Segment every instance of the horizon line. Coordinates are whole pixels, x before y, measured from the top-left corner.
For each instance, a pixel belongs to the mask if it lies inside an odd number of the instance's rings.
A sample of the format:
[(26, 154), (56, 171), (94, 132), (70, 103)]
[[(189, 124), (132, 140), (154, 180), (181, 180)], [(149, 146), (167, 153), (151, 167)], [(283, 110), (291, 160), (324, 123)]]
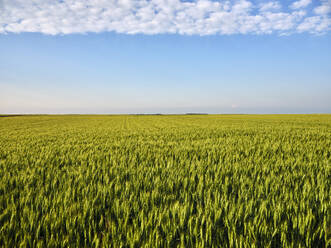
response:
[(0, 113), (0, 117), (9, 117), (30, 116), (81, 116), (85, 116), (89, 115), (89, 116), (93, 115), (98, 116), (148, 116), (160, 116), (181, 115), (187, 115), (185, 116), (194, 115), (330, 115), (331, 113), (324, 112), (316, 113), (318, 112), (314, 113), (104, 113), (100, 114), (92, 113), (42, 113), (23, 113), (25, 114), (17, 113), (9, 113), (11, 114), (4, 113)]

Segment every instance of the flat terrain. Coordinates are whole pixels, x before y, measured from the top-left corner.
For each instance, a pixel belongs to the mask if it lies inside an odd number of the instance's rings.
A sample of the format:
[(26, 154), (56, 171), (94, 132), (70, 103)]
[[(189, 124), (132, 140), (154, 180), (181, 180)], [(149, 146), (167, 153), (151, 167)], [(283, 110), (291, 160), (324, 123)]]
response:
[(79, 116), (21, 116), (0, 118), (0, 246), (5, 247), (222, 247), (331, 247), (331, 115), (229, 115), (143, 116)]

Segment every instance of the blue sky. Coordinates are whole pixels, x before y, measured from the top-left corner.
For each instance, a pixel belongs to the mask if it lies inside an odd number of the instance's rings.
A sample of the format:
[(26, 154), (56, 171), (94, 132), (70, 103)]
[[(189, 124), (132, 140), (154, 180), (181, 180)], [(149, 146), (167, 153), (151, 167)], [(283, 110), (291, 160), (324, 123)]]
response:
[(308, 0), (292, 1), (189, 1), (183, 2), (175, 0), (137, 1), (126, 0), (119, 4), (114, 1), (95, 0), (61, 1), (55, 6), (53, 1), (14, 1), (0, 1), (0, 52), (0, 113), (174, 113), (197, 112), (220, 113), (331, 113), (331, 66), (330, 1), (312, 1)]

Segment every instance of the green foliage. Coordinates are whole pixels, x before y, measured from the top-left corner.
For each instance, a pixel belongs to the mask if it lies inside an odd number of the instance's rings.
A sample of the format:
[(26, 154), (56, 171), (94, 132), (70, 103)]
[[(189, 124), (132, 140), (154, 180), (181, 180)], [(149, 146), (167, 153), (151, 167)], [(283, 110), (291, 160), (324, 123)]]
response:
[(0, 247), (331, 247), (331, 156), (331, 115), (228, 115), (188, 116), (28, 116), (0, 118)]

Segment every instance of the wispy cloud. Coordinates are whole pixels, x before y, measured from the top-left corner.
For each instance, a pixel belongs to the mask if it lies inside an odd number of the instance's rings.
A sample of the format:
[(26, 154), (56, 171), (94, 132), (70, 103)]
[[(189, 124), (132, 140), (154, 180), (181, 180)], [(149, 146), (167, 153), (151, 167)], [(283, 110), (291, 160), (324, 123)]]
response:
[(277, 11), (281, 9), (281, 4), (279, 2), (275, 1), (273, 2), (269, 2), (261, 3), (260, 6), (260, 10), (261, 12), (270, 11)]
[(292, 9), (297, 9), (304, 8), (311, 4), (312, 2), (312, 0), (301, 0), (293, 2), (290, 6)]
[[(247, 0), (230, 1), (226, 0), (199, 0), (191, 2), (176, 0), (33, 0), (3, 0), (0, 6), (0, 33), (38, 32), (51, 35), (62, 34), (115, 31), (119, 33), (134, 34), (139, 33), (148, 34), (174, 33), (191, 35), (230, 34), (289, 34), (298, 32), (319, 33), (324, 33), (329, 31), (331, 27), (331, 19), (328, 14), (330, 10), (330, 1), (324, 1), (312, 11), (304, 9), (313, 2), (309, 0), (298, 0), (287, 6), (283, 6), (277, 1), (268, 1), (259, 5)], [(283, 12), (282, 9), (289, 9)]]
[(314, 12), (318, 15), (326, 15), (330, 13), (331, 13), (331, 0), (326, 0), (328, 1), (325, 1), (319, 6), (314, 9)]

